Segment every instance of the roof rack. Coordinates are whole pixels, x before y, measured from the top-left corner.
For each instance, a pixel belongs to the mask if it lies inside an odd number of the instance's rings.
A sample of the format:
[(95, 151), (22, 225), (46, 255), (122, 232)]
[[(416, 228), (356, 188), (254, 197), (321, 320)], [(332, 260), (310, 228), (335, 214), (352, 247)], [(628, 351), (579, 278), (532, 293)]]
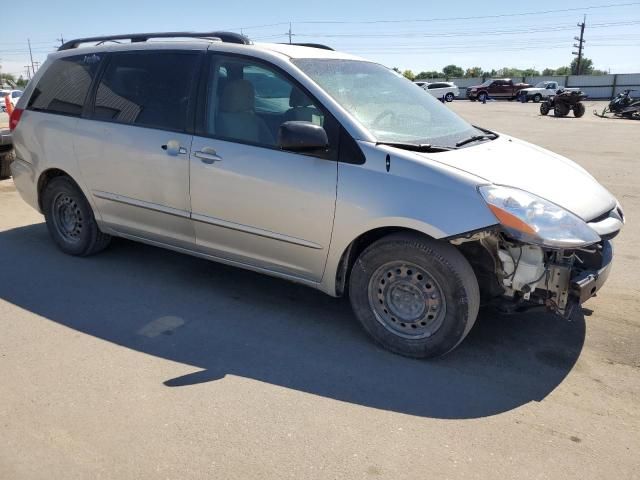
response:
[(79, 38), (68, 41), (59, 47), (58, 51), (73, 49), (84, 43), (100, 43), (109, 41), (124, 40), (129, 40), (133, 43), (142, 42), (155, 38), (188, 38), (211, 39), (218, 39), (223, 42), (247, 45), (251, 44), (249, 38), (243, 35), (231, 32), (219, 31), (213, 32), (173, 32), (143, 33), (127, 34)]
[(297, 46), (301, 46), (320, 49), (321, 49), (333, 51), (335, 50), (333, 48), (326, 45), (315, 43), (281, 43), (284, 44), (288, 44)]

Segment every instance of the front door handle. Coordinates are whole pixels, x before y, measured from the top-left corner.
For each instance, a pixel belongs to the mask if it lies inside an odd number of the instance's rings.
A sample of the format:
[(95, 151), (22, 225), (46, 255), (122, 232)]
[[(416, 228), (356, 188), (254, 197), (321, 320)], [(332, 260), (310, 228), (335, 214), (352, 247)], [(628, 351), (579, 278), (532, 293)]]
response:
[(212, 164), (218, 161), (222, 161), (222, 157), (218, 156), (216, 152), (213, 148), (209, 147), (203, 147), (202, 150), (194, 152), (194, 156), (200, 159), (203, 163), (208, 164)]
[(182, 155), (186, 155), (187, 151), (186, 148), (182, 147), (177, 140), (170, 140), (165, 144), (160, 147), (170, 155), (173, 156)]

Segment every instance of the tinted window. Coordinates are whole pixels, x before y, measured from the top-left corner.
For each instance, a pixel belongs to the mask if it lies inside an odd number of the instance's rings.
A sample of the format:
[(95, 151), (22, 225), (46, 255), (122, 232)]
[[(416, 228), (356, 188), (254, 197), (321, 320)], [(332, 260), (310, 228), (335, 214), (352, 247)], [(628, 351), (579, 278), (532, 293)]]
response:
[(277, 147), (278, 130), (281, 124), (287, 121), (306, 121), (325, 127), (325, 115), (303, 91), (282, 75), (273, 69), (251, 61), (232, 58), (222, 58), (212, 63), (210, 78), (206, 133), (232, 140), (271, 147)]
[(83, 105), (101, 58), (98, 54), (78, 56), (68, 57), (56, 60), (49, 66), (36, 86), (29, 100), (28, 109), (75, 116), (81, 116)]
[(17, 98), (21, 97), (22, 93), (21, 91), (15, 91), (13, 92), (12, 93), (12, 98)]
[(112, 55), (101, 79), (97, 90), (93, 118), (121, 123), (171, 130), (185, 130), (191, 89), (196, 78), (199, 55), (195, 53), (169, 52), (157, 51), (153, 52), (120, 53)]

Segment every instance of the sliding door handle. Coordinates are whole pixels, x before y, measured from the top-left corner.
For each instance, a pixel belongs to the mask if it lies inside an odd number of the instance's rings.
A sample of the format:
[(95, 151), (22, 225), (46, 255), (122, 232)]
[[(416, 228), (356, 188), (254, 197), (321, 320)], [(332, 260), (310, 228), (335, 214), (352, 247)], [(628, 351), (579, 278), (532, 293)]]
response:
[(218, 161), (222, 161), (222, 157), (217, 155), (214, 149), (210, 148), (203, 148), (203, 149), (194, 153), (194, 156), (200, 159), (203, 163), (208, 164), (212, 164)]

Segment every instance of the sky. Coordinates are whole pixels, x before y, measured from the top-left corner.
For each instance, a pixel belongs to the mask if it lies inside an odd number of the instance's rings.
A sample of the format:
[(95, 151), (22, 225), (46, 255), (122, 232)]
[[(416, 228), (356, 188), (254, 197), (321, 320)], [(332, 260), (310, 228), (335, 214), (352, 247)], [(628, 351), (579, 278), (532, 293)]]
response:
[(293, 42), (318, 42), (393, 67), (415, 71), (441, 70), (445, 65), (455, 64), (464, 68), (478, 66), (488, 70), (506, 67), (543, 69), (567, 65), (571, 63), (574, 39), (579, 33), (578, 24), (586, 14), (585, 57), (593, 59), (595, 68), (618, 73), (640, 73), (640, 1), (602, 0), (543, 2), (519, 2), (458, 0), (454, 2), (407, 1), (383, 2), (375, 0), (324, 0), (320, 2), (283, 0), (276, 2), (246, 0), (233, 2), (189, 1), (178, 2), (166, 0), (143, 2), (116, 0), (96, 2), (73, 0), (31, 0), (3, 8), (10, 10), (0, 31), (0, 64), (3, 72), (26, 75), (26, 66), (31, 63), (26, 39), (31, 39), (34, 62), (42, 63), (60, 43), (60, 39), (133, 32), (230, 30), (244, 33), (256, 42), (287, 42), (290, 21)]

